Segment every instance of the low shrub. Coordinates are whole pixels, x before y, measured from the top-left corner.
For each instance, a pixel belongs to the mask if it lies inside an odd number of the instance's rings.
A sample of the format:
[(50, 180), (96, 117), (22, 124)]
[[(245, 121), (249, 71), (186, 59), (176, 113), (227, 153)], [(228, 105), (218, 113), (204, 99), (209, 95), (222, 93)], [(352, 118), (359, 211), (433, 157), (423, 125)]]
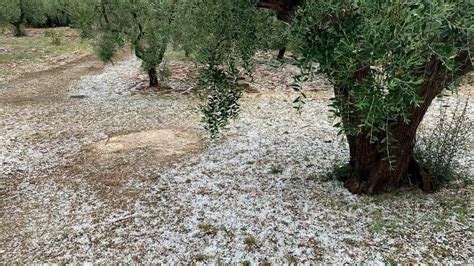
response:
[(44, 36), (51, 39), (51, 43), (54, 45), (61, 45), (62, 41), (63, 34), (60, 32), (52, 30), (46, 30)]
[(465, 155), (470, 139), (469, 135), (471, 134), (473, 127), (473, 121), (468, 114), (468, 102), (462, 103), (461, 100), (458, 100), (452, 112), (448, 112), (446, 105), (441, 106), (438, 120), (435, 127), (431, 130), (429, 134), (419, 134), (415, 149), (415, 155), (422, 167), (431, 171), (434, 189), (438, 189), (448, 184), (454, 180), (465, 179), (464, 182), (469, 182), (469, 176), (465, 173), (465, 169), (457, 159), (461, 158)]

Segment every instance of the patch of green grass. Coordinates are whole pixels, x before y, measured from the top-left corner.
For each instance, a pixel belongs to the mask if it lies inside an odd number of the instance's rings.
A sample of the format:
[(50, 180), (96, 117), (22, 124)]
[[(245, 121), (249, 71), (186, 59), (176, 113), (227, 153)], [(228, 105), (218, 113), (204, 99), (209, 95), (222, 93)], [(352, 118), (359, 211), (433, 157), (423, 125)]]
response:
[(469, 215), (472, 211), (472, 207), (470, 202), (468, 198), (461, 197), (452, 199), (450, 198), (445, 198), (441, 199), (439, 203), (443, 210), (440, 215), (436, 219), (436, 223), (440, 226), (447, 226), (447, 222), (450, 217), (454, 215), (457, 221), (464, 224), (468, 222)]
[(170, 60), (175, 60), (188, 61), (192, 59), (192, 57), (191, 56), (187, 57), (185, 52), (181, 50), (168, 49), (165, 54), (165, 59)]
[(448, 112), (444, 106), (439, 107), (439, 113), (438, 120), (434, 128), (430, 130), (430, 134), (419, 134), (415, 148), (415, 155), (421, 166), (431, 171), (432, 175), (431, 180), (433, 188), (437, 190), (450, 185), (455, 181), (465, 181), (469, 176), (467, 168), (455, 159), (460, 158), (466, 155), (470, 141), (468, 135), (474, 128), (474, 120), (469, 117), (468, 101), (458, 99), (454, 105), (454, 109), (452, 113)]
[(453, 210), (456, 214), (456, 217), (458, 221), (462, 223), (466, 223), (470, 212), (469, 209), (470, 207), (468, 202), (464, 201), (462, 201), (459, 205), (455, 206)]
[(288, 264), (291, 265), (296, 265), (299, 261), (297, 257), (292, 254), (289, 254), (285, 256), (285, 258)]
[(345, 162), (340, 162), (338, 161), (333, 164), (333, 166), (331, 170), (326, 176), (323, 181), (327, 181), (336, 180), (343, 181), (347, 180), (351, 173), (351, 168), (349, 164)]
[(399, 198), (402, 193), (400, 189), (398, 188), (396, 188), (381, 194), (377, 194), (369, 198), (370, 202), (378, 203), (389, 202)]
[(399, 232), (399, 228), (395, 222), (395, 221), (386, 218), (384, 214), (381, 210), (377, 210), (371, 213), (372, 221), (369, 227), (369, 232), (372, 233), (388, 233), (395, 234)]
[(439, 228), (447, 228), (449, 224), (448, 225), (447, 219), (449, 218), (445, 215), (441, 215), (437, 217), (436, 218), (433, 223), (434, 227)]
[[(92, 44), (88, 41), (84, 41), (79, 38), (78, 33), (74, 30), (66, 28), (58, 28), (56, 29), (43, 30), (41, 29), (35, 29), (35, 33), (32, 33), (28, 36), (20, 38), (11, 36), (5, 36), (0, 39), (0, 47), (4, 51), (0, 55), (0, 62), (5, 63), (13, 63), (15, 67), (36, 63), (49, 63), (54, 64), (54, 61), (50, 62), (48, 61), (58, 56), (63, 56), (67, 57), (76, 52), (87, 53), (93, 53)], [(4, 70), (5, 74), (10, 74), (14, 70), (7, 66)]]
[(276, 165), (272, 164), (270, 168), (270, 173), (273, 174), (279, 174), (283, 173), (283, 169), (284, 170), (282, 166), (278, 165)]
[(0, 54), (0, 62), (13, 63), (21, 61), (28, 61), (34, 59), (35, 59), (34, 55), (24, 54)]
[(372, 221), (369, 228), (369, 232), (374, 233), (381, 233), (383, 230), (385, 226), (385, 221), (383, 217), (383, 213), (380, 211), (376, 211), (371, 215), (372, 217)]
[(55, 29), (53, 29), (45, 31), (44, 36), (44, 37), (52, 39), (51, 40), (51, 44), (57, 46), (61, 45), (63, 36), (63, 32), (54, 30)]

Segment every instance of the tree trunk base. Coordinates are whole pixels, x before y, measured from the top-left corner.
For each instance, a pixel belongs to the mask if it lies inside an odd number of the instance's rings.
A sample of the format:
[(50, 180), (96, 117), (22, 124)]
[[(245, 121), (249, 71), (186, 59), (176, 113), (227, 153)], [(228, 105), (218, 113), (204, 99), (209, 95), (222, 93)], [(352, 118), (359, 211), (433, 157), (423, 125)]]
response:
[(284, 58), (286, 52), (286, 48), (282, 48), (284, 49), (279, 50), (279, 52), (277, 56), (277, 60), (282, 61)]
[(158, 88), (160, 87), (160, 83), (158, 77), (157, 70), (156, 72), (156, 67), (152, 67), (148, 69), (149, 83), (149, 87)]
[[(370, 178), (362, 176), (356, 171), (353, 170), (350, 176), (346, 179), (344, 183), (344, 187), (348, 189), (351, 193), (358, 194), (365, 194), (370, 195), (379, 194), (391, 189), (395, 188), (400, 187), (401, 182), (398, 182), (398, 186), (389, 187), (379, 186), (377, 184), (373, 184), (369, 185), (367, 180)], [(406, 173), (402, 179), (410, 177), (415, 178), (410, 180), (410, 182), (406, 182), (406, 184), (411, 185), (415, 185), (419, 186), (422, 191), (426, 193), (433, 193), (432, 180), (432, 173), (422, 167), (416, 160), (413, 156), (410, 159), (408, 169)], [(380, 181), (384, 183), (392, 178), (385, 178), (379, 177)]]
[(14, 25), (14, 36), (17, 37), (23, 37), (27, 36), (26, 32), (22, 29), (20, 24), (16, 25)]

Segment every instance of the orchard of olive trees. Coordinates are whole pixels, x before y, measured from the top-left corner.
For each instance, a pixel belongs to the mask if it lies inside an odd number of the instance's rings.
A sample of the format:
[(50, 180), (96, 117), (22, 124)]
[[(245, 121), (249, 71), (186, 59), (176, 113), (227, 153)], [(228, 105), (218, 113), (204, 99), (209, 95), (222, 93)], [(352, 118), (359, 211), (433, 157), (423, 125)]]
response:
[(424, 263), (473, 264), (472, 226), (474, 113), (472, 60), (474, 6), (470, 1), (288, 0), (0, 0), (0, 248), (2, 263), (130, 263), (203, 264)]

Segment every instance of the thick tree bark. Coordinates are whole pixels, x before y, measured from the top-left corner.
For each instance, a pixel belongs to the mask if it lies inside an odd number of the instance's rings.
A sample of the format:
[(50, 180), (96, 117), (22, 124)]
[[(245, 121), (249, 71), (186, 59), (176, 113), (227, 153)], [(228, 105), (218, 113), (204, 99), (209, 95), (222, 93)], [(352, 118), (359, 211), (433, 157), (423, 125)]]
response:
[(277, 60), (281, 60), (279, 61), (283, 60), (286, 52), (286, 48), (282, 48), (284, 49), (280, 49), (277, 57)]
[(149, 82), (149, 86), (152, 87), (160, 87), (160, 86), (156, 69), (157, 68), (153, 67), (148, 70)]
[[(399, 117), (389, 132), (380, 132), (377, 136), (380, 140), (388, 135), (395, 140), (393, 144), (385, 147), (382, 143), (370, 141), (370, 132), (364, 131), (357, 135), (347, 135), (350, 151), (350, 165), (352, 169), (352, 173), (345, 182), (345, 186), (352, 192), (357, 194), (364, 193), (371, 195), (383, 192), (399, 186), (404, 178), (408, 175), (417, 180), (410, 180), (419, 185), (426, 192), (430, 192), (432, 188), (431, 181), (431, 174), (427, 169), (423, 169), (415, 160), (413, 150), (415, 143), (417, 129), (432, 102), (452, 81), (452, 76), (461, 76), (472, 71), (472, 63), (467, 52), (459, 55), (457, 59), (462, 66), (457, 73), (450, 73), (439, 59), (433, 58), (425, 68), (420, 69), (420, 73), (430, 73), (425, 76), (425, 80), (420, 89), (420, 95), (424, 101), (421, 105), (412, 107), (410, 120), (407, 124), (403, 118)], [(347, 107), (354, 104), (346, 87), (335, 87), (336, 97), (341, 98)], [(360, 125), (357, 113), (343, 119), (343, 124), (350, 127)], [(369, 68), (363, 68), (354, 74), (356, 79), (362, 79), (368, 74)], [(387, 157), (387, 153), (391, 156), (389, 161)]]
[(276, 11), (278, 19), (279, 19), (286, 22), (290, 22), (296, 9), (303, 4), (303, 0), (260, 0), (256, 5), (256, 7), (261, 8), (265, 8), (270, 9)]
[[(417, 124), (411, 124), (398, 126), (392, 130), (393, 137), (397, 142), (388, 147), (389, 153), (384, 151), (386, 148), (383, 144), (370, 142), (369, 133), (365, 132), (356, 136), (348, 136), (348, 140), (350, 149), (350, 165), (352, 169), (352, 174), (345, 182), (345, 186), (352, 192), (357, 194), (364, 193), (371, 195), (383, 192), (399, 186), (403, 180), (408, 174), (415, 179), (410, 182), (419, 184), (424, 191), (429, 192), (431, 191), (430, 173), (419, 166), (414, 157), (414, 153), (413, 149), (415, 143)], [(391, 157), (387, 158), (388, 154)]]

